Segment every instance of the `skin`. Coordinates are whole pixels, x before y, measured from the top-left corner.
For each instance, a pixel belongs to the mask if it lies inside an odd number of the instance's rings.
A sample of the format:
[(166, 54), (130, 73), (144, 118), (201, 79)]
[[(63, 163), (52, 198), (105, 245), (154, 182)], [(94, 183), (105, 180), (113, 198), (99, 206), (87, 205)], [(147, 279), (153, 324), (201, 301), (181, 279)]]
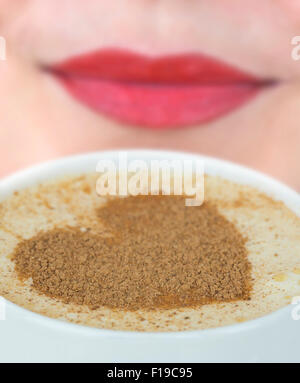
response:
[[(300, 62), (291, 59), (291, 39), (300, 33), (300, 2), (296, 0), (245, 0), (241, 2), (234, 0), (146, 0), (119, 0), (115, 1), (93, 0), (86, 2), (79, 0), (0, 0), (0, 35), (5, 37), (7, 44), (7, 61), (0, 61), (0, 82), (1, 86), (0, 109), (0, 176), (41, 161), (73, 153), (116, 148), (162, 148), (197, 152), (227, 159), (253, 167), (276, 177), (300, 191)], [(148, 54), (161, 55), (182, 52), (200, 52), (216, 57), (263, 79), (273, 79), (277, 81), (277, 85), (260, 93), (257, 97), (241, 108), (219, 119), (183, 130), (153, 131), (127, 126), (95, 113), (71, 98), (53, 78), (41, 71), (40, 66), (57, 62), (75, 55), (104, 47), (117, 47)]]

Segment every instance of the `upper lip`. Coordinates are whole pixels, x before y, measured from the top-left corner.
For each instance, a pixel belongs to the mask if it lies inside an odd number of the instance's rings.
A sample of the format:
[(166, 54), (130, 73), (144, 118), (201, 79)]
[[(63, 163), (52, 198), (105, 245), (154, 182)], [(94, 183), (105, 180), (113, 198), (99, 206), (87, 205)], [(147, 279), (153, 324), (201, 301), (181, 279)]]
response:
[(223, 62), (202, 54), (196, 53), (175, 54), (161, 57), (147, 56), (131, 52), (111, 49), (107, 49), (84, 54), (70, 58), (52, 66), (50, 70), (64, 75), (88, 77), (95, 77), (102, 80), (119, 81), (138, 83), (165, 84), (214, 84), (219, 85), (234, 84), (258, 84), (266, 82), (266, 81)]

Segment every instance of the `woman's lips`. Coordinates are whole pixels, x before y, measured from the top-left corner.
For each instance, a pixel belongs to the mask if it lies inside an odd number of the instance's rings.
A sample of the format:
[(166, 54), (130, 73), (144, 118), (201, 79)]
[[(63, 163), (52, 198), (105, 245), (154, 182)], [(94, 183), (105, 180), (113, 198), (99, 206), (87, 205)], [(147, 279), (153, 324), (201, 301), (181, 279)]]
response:
[(75, 98), (98, 112), (127, 124), (158, 129), (188, 126), (205, 122), (221, 116), (237, 108), (255, 95), (267, 83), (219, 61), (203, 55), (195, 54), (176, 55), (163, 57), (149, 57), (129, 52), (114, 50), (103, 50), (75, 57), (53, 66), (50, 70)]

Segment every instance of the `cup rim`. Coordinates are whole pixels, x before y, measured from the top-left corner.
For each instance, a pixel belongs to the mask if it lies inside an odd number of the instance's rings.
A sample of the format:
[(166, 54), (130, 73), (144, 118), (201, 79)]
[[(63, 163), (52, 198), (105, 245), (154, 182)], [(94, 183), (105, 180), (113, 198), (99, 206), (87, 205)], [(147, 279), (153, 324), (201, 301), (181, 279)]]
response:
[[(300, 194), (285, 184), (259, 171), (222, 159), (191, 152), (150, 149), (133, 149), (129, 148), (120, 150), (109, 150), (90, 152), (73, 155), (65, 156), (31, 166), (0, 179), (0, 195), (2, 188), (8, 188), (0, 202), (10, 196), (13, 192), (44, 181), (59, 178), (57, 174), (50, 178), (48, 173), (42, 174), (44, 170), (50, 167), (53, 173), (54, 169), (61, 168), (63, 164), (68, 164), (71, 168), (73, 163), (79, 164), (84, 160), (95, 160), (95, 165), (102, 156), (114, 158), (121, 152), (125, 152), (136, 157), (151, 159), (158, 159), (154, 156), (169, 157), (199, 159), (213, 168), (225, 171), (221, 177), (237, 183), (252, 186), (276, 199), (283, 201), (290, 210), (300, 217)], [(99, 328), (86, 325), (77, 324), (63, 320), (49, 317), (25, 308), (5, 299), (8, 310), (13, 314), (20, 315), (28, 321), (53, 329), (77, 333), (83, 335), (103, 337), (103, 336), (129, 338), (161, 338), (165, 339), (202, 337), (240, 333), (257, 329), (276, 322), (291, 312), (293, 305), (289, 304), (271, 313), (240, 323), (211, 328), (179, 331), (159, 331), (155, 332), (123, 330)], [(81, 170), (81, 171), (60, 172), (61, 176), (81, 174), (90, 170)], [(16, 185), (30, 179), (24, 187), (15, 188)], [(214, 173), (209, 171), (204, 174), (220, 175), (218, 172)], [(244, 176), (238, 182), (237, 179), (242, 172)], [(296, 201), (296, 206), (292, 205), (290, 201)], [(258, 185), (253, 186), (255, 179)], [(232, 174), (229, 178), (227, 173)]]

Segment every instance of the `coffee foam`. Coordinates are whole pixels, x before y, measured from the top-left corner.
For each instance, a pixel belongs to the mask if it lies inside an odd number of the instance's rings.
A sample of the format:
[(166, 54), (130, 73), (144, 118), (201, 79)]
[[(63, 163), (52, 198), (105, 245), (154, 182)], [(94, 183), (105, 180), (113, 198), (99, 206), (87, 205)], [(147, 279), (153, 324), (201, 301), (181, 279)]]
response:
[(217, 177), (206, 176), (205, 185), (205, 199), (216, 202), (219, 210), (227, 219), (234, 223), (241, 233), (248, 238), (247, 247), (252, 268), (253, 288), (250, 301), (241, 301), (204, 305), (197, 308), (159, 309), (152, 311), (143, 311), (129, 312), (104, 308), (92, 310), (85, 306), (66, 304), (39, 294), (31, 287), (31, 281), (20, 282), (17, 277), (10, 257), (19, 240), (31, 238), (40, 231), (68, 225), (78, 227), (82, 229), (99, 227), (99, 220), (96, 214), (96, 209), (105, 203), (106, 199), (97, 195), (95, 190), (96, 174), (77, 177), (66, 177), (60, 180), (47, 182), (17, 193), (0, 204), (0, 268), (1, 272), (0, 285), (0, 294), (9, 300), (32, 311), (54, 318), (94, 327), (123, 330), (150, 331), (176, 331), (211, 328), (242, 322), (262, 316), (289, 304), (293, 296), (300, 296), (300, 219), (281, 202), (275, 201), (251, 187), (236, 184)]

